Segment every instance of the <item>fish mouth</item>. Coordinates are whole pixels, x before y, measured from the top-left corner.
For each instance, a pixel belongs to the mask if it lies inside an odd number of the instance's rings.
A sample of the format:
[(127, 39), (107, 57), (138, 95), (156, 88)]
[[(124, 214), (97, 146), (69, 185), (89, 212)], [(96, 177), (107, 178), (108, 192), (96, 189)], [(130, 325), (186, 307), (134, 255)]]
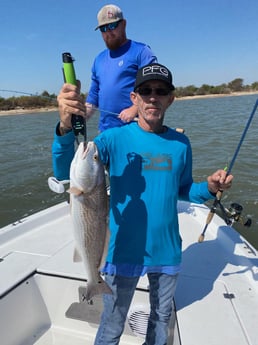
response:
[(91, 141), (87, 143), (85, 142), (84, 141), (83, 145), (81, 145), (81, 158), (84, 159), (85, 159), (89, 151), (90, 152), (92, 148), (92, 147), (96, 146), (95, 145), (93, 141)]
[(98, 153), (97, 145), (92, 141), (88, 142), (86, 148), (83, 142), (81, 142), (75, 154), (75, 156), (71, 164), (70, 172), (70, 176), (71, 186), (76, 188), (85, 194), (92, 192), (95, 187), (100, 185), (105, 177), (104, 174), (104, 168)]

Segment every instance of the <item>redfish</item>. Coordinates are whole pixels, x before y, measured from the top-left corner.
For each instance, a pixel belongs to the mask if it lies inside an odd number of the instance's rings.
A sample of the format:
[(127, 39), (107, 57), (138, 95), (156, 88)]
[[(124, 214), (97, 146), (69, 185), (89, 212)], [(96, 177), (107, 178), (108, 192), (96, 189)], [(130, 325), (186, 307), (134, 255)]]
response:
[(106, 255), (109, 230), (108, 229), (108, 199), (106, 189), (106, 185), (104, 167), (99, 157), (98, 151), (94, 142), (88, 142), (87, 147), (84, 143), (80, 143), (70, 167), (70, 190), (69, 188), (71, 207), (71, 212), (76, 250), (74, 256), (74, 261), (79, 261), (80, 257), (83, 262), (85, 267), (87, 278), (86, 299), (89, 303), (94, 295), (106, 293), (113, 293), (101, 276), (99, 270)]

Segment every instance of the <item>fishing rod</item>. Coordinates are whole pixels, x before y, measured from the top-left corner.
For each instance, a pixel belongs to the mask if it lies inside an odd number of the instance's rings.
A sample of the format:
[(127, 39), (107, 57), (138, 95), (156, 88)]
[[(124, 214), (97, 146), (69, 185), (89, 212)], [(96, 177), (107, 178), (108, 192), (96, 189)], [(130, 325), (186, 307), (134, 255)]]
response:
[[(54, 97), (49, 96), (41, 95), (37, 93), (33, 93), (20, 91), (14, 90), (0, 89), (0, 92), (4, 92), (13, 93), (22, 94), (30, 96), (35, 96), (37, 97), (49, 99), (55, 101), (57, 100), (57, 98), (56, 96)], [(96, 106), (92, 105), (86, 105), (86, 108), (93, 109), (91, 110), (103, 112), (116, 115), (117, 115), (118, 117), (119, 113), (109, 111), (109, 110), (102, 109)]]
[[(220, 202), (221, 200), (223, 191), (222, 190), (218, 190), (214, 201), (209, 213), (207, 217), (205, 226), (200, 236), (199, 237), (198, 242), (203, 242), (205, 235), (205, 233), (208, 227), (212, 220), (218, 205), (221, 207), (223, 213), (226, 214), (226, 211)], [(230, 174), (233, 167), (238, 154), (250, 125), (255, 113), (258, 106), (258, 99), (257, 99), (248, 120), (238, 145), (232, 159), (230, 164), (227, 170), (227, 172), (226, 177)], [(236, 204), (239, 206), (237, 211), (238, 215), (236, 216), (240, 216), (239, 212), (240, 210), (241, 205)], [(249, 222), (248, 221), (247, 226), (251, 223)]]
[(55, 101), (56, 99), (56, 97), (53, 97), (40, 94), (36, 93), (32, 93), (20, 91), (13, 90), (1, 89), (0, 88), (0, 92), (3, 92), (14, 93), (27, 95), (33, 97), (37, 97), (44, 98)]

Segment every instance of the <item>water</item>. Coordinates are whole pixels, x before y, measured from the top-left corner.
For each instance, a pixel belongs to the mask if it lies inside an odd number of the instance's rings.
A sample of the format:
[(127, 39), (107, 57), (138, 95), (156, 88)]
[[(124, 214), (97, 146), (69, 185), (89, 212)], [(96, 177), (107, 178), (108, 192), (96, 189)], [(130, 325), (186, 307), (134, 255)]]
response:
[[(52, 169), (51, 148), (55, 126), (58, 120), (58, 112), (5, 116), (0, 116), (0, 136), (1, 140), (0, 163), (1, 168), (0, 173), (0, 227), (8, 224), (67, 199), (67, 193), (60, 195), (51, 192), (48, 188), (47, 181), (48, 177), (53, 175)], [(227, 97), (185, 100), (176, 100), (166, 114), (165, 124), (172, 127), (179, 127), (184, 128), (192, 143), (193, 155), (193, 176), (196, 181), (201, 181), (218, 168), (223, 168), (230, 163), (257, 98), (257, 95), (247, 95), (249, 96)], [(258, 152), (257, 148), (258, 140), (258, 110), (257, 110), (238, 155), (232, 171), (235, 177), (233, 186), (230, 191), (224, 192), (222, 202), (225, 207), (229, 207), (231, 202), (237, 202), (244, 207), (243, 218), (252, 217), (252, 226), (248, 228), (236, 222), (234, 227), (241, 233), (258, 249)], [(94, 116), (87, 124), (89, 141), (97, 134), (97, 125), (98, 117)]]

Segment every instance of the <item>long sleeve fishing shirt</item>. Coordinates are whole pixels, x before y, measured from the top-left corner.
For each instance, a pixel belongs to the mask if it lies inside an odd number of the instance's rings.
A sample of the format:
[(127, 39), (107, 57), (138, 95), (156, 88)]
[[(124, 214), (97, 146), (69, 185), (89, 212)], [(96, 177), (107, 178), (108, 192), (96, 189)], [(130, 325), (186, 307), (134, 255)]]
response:
[[(104, 131), (94, 140), (104, 164), (109, 167), (111, 195), (110, 200), (110, 230), (111, 234), (105, 271), (116, 273), (131, 272), (127, 275), (134, 275), (136, 271), (141, 274), (151, 268), (155, 268), (155, 271), (171, 272), (171, 267), (179, 267), (181, 260), (181, 238), (179, 232), (177, 209), (177, 203), (178, 199), (198, 203), (202, 203), (213, 197), (208, 188), (207, 182), (194, 183), (192, 176), (192, 152), (188, 137), (169, 128), (162, 135), (144, 131), (136, 122), (125, 126)], [(69, 168), (74, 152), (74, 136), (72, 132), (64, 136), (55, 135), (53, 146), (53, 164), (55, 176), (59, 179), (67, 179), (69, 175)]]

